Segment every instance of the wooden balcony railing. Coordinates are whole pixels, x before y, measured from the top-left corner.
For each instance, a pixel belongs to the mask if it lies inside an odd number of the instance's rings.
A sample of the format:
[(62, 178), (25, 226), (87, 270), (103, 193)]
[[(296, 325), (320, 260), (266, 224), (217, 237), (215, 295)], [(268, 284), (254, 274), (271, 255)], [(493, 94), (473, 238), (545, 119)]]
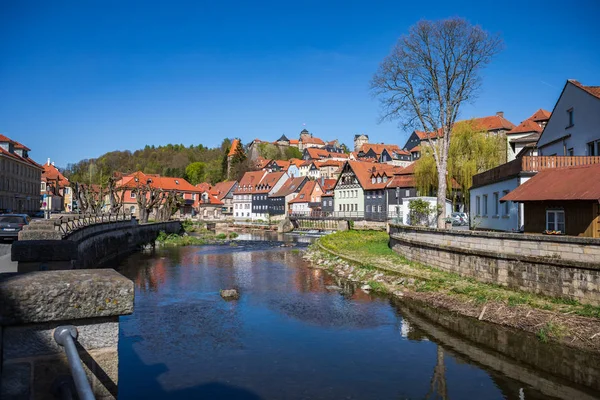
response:
[(536, 173), (542, 170), (596, 164), (600, 164), (600, 156), (525, 156), (519, 159), (516, 159), (507, 163), (473, 176), (473, 187), (477, 187), (504, 180), (516, 176), (522, 172)]

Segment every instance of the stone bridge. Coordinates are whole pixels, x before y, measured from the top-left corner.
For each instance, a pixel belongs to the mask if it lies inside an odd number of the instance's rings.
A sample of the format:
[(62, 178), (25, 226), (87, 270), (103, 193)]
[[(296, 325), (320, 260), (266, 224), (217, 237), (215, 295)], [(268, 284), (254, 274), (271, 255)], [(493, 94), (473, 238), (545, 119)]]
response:
[(62, 221), (46, 220), (33, 223), (25, 227), (19, 235), (19, 240), (14, 242), (12, 246), (11, 255), (12, 260), (18, 262), (18, 272), (25, 272), (49, 270), (97, 268), (105, 266), (115, 262), (146, 244), (153, 244), (160, 231), (168, 233), (179, 233), (182, 229), (180, 221), (172, 221), (141, 224), (134, 218), (116, 218), (96, 217), (92, 220), (87, 216), (85, 222), (81, 217), (77, 221), (67, 220), (66, 224)]
[(375, 230), (385, 230), (388, 222), (391, 219), (383, 213), (367, 214), (363, 212), (332, 212), (313, 211), (305, 213), (293, 213), (287, 216), (278, 226), (278, 232), (285, 233), (298, 229), (302, 230), (311, 229), (331, 231), (344, 231), (349, 229), (366, 230), (372, 229)]

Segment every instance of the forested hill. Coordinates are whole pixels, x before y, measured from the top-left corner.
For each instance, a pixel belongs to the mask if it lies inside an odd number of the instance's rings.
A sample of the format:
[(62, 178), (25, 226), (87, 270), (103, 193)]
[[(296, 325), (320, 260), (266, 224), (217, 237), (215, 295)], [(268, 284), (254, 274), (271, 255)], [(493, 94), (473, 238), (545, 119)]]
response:
[(187, 147), (181, 144), (160, 146), (147, 146), (143, 149), (134, 151), (115, 151), (109, 152), (95, 159), (88, 159), (82, 160), (75, 164), (69, 164), (64, 172), (67, 177), (73, 182), (94, 183), (98, 184), (103, 183), (116, 171), (127, 173), (138, 171), (150, 174), (159, 174), (164, 176), (183, 177), (187, 179), (193, 184), (205, 181), (215, 183), (225, 179), (227, 168), (227, 162), (226, 157), (231, 145), (231, 139), (224, 139), (220, 147), (210, 148), (200, 145)]

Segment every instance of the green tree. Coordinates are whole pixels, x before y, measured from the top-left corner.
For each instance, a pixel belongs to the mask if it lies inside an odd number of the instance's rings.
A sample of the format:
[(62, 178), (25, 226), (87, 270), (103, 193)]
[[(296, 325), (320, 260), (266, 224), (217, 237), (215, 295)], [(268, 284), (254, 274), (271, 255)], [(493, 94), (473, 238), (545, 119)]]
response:
[(202, 162), (193, 162), (186, 167), (185, 174), (185, 178), (193, 185), (195, 185), (204, 182), (206, 173), (206, 164)]
[[(457, 122), (452, 131), (452, 137), (450, 143), (448, 159), (448, 172), (447, 177), (453, 179), (458, 185), (464, 197), (465, 205), (468, 209), (469, 203), (469, 189), (472, 185), (472, 179), (474, 175), (498, 166), (503, 162), (505, 151), (503, 144), (505, 140), (503, 136), (488, 133), (484, 130), (477, 127), (473, 120)], [(430, 146), (424, 145), (422, 149), (422, 155), (415, 168), (415, 175), (418, 191), (424, 195), (430, 195), (437, 192), (437, 169), (432, 150)], [(453, 198), (456, 193), (452, 189), (452, 182), (448, 181), (446, 194)]]
[(284, 160), (288, 160), (293, 158), (300, 159), (302, 158), (302, 154), (298, 148), (290, 146), (291, 147), (286, 148), (285, 153)]
[(280, 159), (282, 156), (281, 152), (278, 146), (275, 145), (270, 143), (260, 143), (258, 146), (258, 152), (260, 156), (264, 158), (269, 160), (274, 159)]

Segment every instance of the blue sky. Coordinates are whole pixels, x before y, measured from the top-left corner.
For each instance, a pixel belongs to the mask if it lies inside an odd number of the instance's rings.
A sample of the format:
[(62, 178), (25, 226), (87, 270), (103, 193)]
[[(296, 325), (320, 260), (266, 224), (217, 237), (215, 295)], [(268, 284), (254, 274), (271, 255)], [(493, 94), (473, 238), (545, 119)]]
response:
[(113, 151), (171, 143), (218, 145), (224, 137), (240, 137), (245, 143), (255, 138), (275, 141), (282, 133), (295, 138), (303, 127), (324, 139), (338, 138), (350, 146), (355, 133), (367, 133), (372, 141), (403, 144), (408, 136), (393, 122), (378, 123), (378, 102), (369, 94), (369, 80), (398, 37), (420, 19), (439, 19), (458, 15), (504, 37), (505, 49), (484, 72), (484, 84), (476, 102), (463, 108), (461, 118), (490, 115), (500, 110), (516, 125), (539, 108), (552, 109), (567, 78), (577, 79), (585, 85), (600, 85), (600, 25), (596, 22), (600, 7), (598, 0), (546, 1), (506, 1), (474, 6), (468, 1), (386, 2), (348, 1), (246, 2), (220, 1), (162, 2), (106, 1), (0, 2), (0, 132), (31, 147), (31, 156), (41, 163), (50, 157), (60, 166)]

